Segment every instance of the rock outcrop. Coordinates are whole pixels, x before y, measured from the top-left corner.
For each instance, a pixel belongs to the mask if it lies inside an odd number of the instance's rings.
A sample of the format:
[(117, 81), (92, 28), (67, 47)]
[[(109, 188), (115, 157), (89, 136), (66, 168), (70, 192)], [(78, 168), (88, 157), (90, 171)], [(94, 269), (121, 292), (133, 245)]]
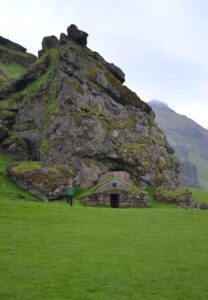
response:
[(60, 43), (58, 39), (56, 38), (58, 37), (52, 36), (47, 36), (49, 37), (44, 37), (42, 43), (42, 49), (44, 52), (48, 50), (49, 49), (56, 48), (58, 47)]
[(1, 36), (0, 37), (0, 45), (4, 46), (9, 49), (12, 50), (25, 53), (27, 52), (27, 49), (20, 45), (5, 38)]
[(77, 43), (82, 46), (86, 46), (87, 44), (87, 40), (88, 34), (85, 32), (78, 29), (76, 25), (73, 24), (71, 25), (67, 28), (68, 38), (73, 41)]
[(50, 200), (62, 198), (65, 194), (65, 190), (71, 181), (73, 173), (68, 167), (64, 166), (56, 166), (50, 167), (42, 165), (40, 162), (25, 162), (13, 164), (8, 168), (8, 172), (11, 178), (21, 187), (26, 190), (35, 195), (39, 198), (43, 200)]
[(4, 86), (9, 83), (13, 80), (15, 80), (20, 76), (35, 62), (36, 58), (34, 55), (27, 53), (27, 49), (18, 44), (11, 41), (0, 36), (0, 89)]
[(12, 122), (7, 126), (4, 121), (8, 136), (4, 138), (1, 144), (2, 151), (10, 152), (16, 147), (15, 152), (19, 159), (39, 160), (48, 166), (55, 165), (70, 167), (74, 174), (74, 185), (88, 187), (96, 183), (102, 174), (108, 171), (121, 170), (129, 172), (135, 184), (140, 187), (155, 186), (165, 186), (172, 189), (180, 187), (178, 160), (174, 157), (173, 152), (164, 135), (154, 121), (154, 114), (150, 106), (145, 103), (133, 92), (123, 84), (125, 75), (118, 67), (105, 61), (98, 53), (92, 51), (86, 47), (87, 39), (87, 34), (73, 26), (68, 27), (68, 35), (62, 34), (60, 42), (51, 43), (56, 47), (45, 47), (41, 56), (33, 67), (22, 77), (7, 89), (0, 92), (0, 109), (5, 112), (5, 107), (12, 116)]
[(186, 208), (195, 209), (196, 207), (196, 205), (193, 200), (192, 193), (187, 189), (183, 189), (171, 191), (171, 190), (164, 189), (158, 188), (156, 195), (156, 199), (159, 201), (169, 203), (176, 204), (181, 207)]

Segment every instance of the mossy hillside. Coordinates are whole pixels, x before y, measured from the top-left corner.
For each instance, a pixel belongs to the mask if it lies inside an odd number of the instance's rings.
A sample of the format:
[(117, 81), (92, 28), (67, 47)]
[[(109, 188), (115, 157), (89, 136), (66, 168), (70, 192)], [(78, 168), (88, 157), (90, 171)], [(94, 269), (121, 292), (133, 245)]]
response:
[(3, 73), (5, 77), (5, 80), (12, 80), (16, 79), (22, 75), (25, 71), (25, 68), (22, 66), (16, 63), (11, 63), (3, 64), (1, 61), (0, 64), (0, 69)]
[(8, 100), (4, 100), (0, 101), (0, 111), (3, 110), (12, 110), (13, 104), (14, 106), (14, 101), (11, 99), (6, 99)]
[(45, 155), (48, 154), (52, 146), (52, 142), (49, 140), (44, 140), (41, 145), (41, 149), (39, 150), (41, 150), (41, 154)]
[(16, 115), (16, 107), (15, 102), (11, 99), (7, 99), (9, 100), (0, 101), (0, 118), (2, 122), (5, 126), (6, 123), (8, 127), (11, 127), (13, 125)]
[(17, 56), (21, 57), (26, 58), (29, 56), (31, 56), (30, 54), (26, 53), (25, 53), (21, 51), (14, 50), (9, 48), (4, 45), (0, 45), (0, 50), (3, 51), (7, 52), (9, 53), (11, 58), (13, 57), (14, 58)]
[(27, 145), (24, 139), (22, 138), (21, 137), (18, 133), (14, 133), (12, 134), (7, 138), (3, 140), (2, 145), (3, 148), (7, 148), (13, 144), (15, 143), (23, 150), (27, 151), (28, 149), (27, 150)]
[(35, 57), (33, 55), (19, 51), (16, 51), (9, 48), (3, 45), (0, 45), (0, 74), (1, 72), (0, 79), (0, 89), (5, 87), (7, 86), (13, 81), (17, 79), (24, 74), (29, 66), (30, 65), (35, 61)]
[(16, 114), (14, 111), (8, 110), (0, 110), (0, 119), (3, 121), (10, 121), (8, 120), (12, 121), (15, 120)]
[(0, 139), (3, 139), (6, 135), (7, 137), (8, 132), (7, 128), (6, 128), (2, 125), (0, 123)]
[(93, 108), (85, 105), (81, 105), (81, 112), (76, 118), (76, 113), (72, 114), (74, 113), (70, 114), (73, 116), (74, 114), (75, 118), (75, 121), (81, 123), (81, 122), (84, 118), (92, 116), (96, 116), (101, 122), (105, 128), (107, 133), (109, 134), (110, 133), (111, 134), (113, 130), (125, 129), (129, 129), (133, 130), (135, 124), (135, 120), (132, 116), (132, 118), (120, 119), (114, 119), (108, 114), (104, 112), (98, 108)]
[(54, 72), (55, 74), (58, 58), (58, 49), (51, 49), (42, 57), (31, 67), (30, 72), (31, 72), (37, 68), (37, 66), (43, 64), (46, 60), (48, 66), (46, 70), (37, 78), (32, 82), (27, 85), (24, 89), (12, 95), (12, 98), (16, 100), (18, 103), (18, 99), (19, 100), (27, 102), (31, 100), (40, 90), (44, 88), (48, 88), (48, 84), (49, 86), (51, 95), (54, 96), (55, 91), (54, 88)]
[[(45, 98), (44, 109), (41, 113), (43, 114), (44, 122), (43, 127), (47, 130), (48, 125), (49, 127), (50, 118), (55, 115), (59, 113), (59, 105), (57, 99), (57, 78), (56, 71), (58, 59), (58, 49), (51, 49), (32, 66), (30, 72), (36, 69), (38, 65), (48, 61), (48, 68), (35, 80), (29, 84), (22, 90), (9, 96), (9, 98), (5, 101), (0, 102), (0, 116), (5, 119), (11, 118), (15, 119), (16, 113), (11, 109), (12, 105), (21, 101), (25, 102), (26, 105), (34, 101), (41, 96), (43, 90), (48, 90), (47, 98)], [(23, 126), (23, 130), (31, 129)], [(21, 131), (21, 125), (17, 130)], [(44, 149), (47, 147), (43, 147)]]

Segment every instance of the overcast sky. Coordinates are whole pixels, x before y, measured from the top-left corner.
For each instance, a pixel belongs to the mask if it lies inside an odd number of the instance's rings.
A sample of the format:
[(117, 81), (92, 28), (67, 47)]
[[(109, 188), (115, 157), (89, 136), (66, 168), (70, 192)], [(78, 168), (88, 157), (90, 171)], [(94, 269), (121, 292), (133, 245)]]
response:
[(41, 47), (42, 36), (53, 35), (59, 36), (60, 32), (66, 32), (66, 28), (73, 23), (89, 34), (88, 47), (100, 53), (107, 61), (112, 62), (122, 68), (126, 75), (126, 85), (136, 92), (145, 102), (154, 99), (158, 99), (167, 103), (172, 109), (193, 119), (208, 129), (208, 114), (207, 110), (208, 88), (208, 0), (107, 0), (103, 1), (95, 0), (0, 0), (0, 35), (10, 39), (26, 47), (28, 51), (36, 54)]

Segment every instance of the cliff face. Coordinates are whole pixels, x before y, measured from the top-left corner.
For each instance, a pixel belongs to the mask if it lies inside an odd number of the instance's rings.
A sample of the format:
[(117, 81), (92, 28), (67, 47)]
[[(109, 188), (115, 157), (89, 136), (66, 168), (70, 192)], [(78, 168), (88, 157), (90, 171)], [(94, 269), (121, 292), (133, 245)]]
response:
[(208, 151), (207, 153), (208, 145), (208, 130), (202, 127), (198, 124), (192, 120), (183, 115), (178, 114), (170, 108), (165, 104), (158, 101), (151, 101), (149, 104), (151, 105), (156, 115), (156, 120), (161, 129), (163, 130), (167, 137), (170, 143), (174, 149), (176, 154), (181, 160), (181, 173), (182, 181), (185, 186), (202, 187), (200, 188), (208, 189)]
[[(0, 108), (3, 113), (1, 118), (2, 124), (7, 133), (1, 140), (1, 150), (12, 153), (19, 159), (39, 160), (45, 165), (68, 165), (73, 172), (75, 184), (84, 187), (90, 186), (95, 183), (104, 172), (112, 170), (121, 170), (128, 171), (136, 184), (142, 187), (153, 185), (159, 186), (164, 185), (168, 187), (175, 188), (180, 186), (179, 175), (179, 164), (163, 133), (157, 126), (154, 120), (154, 114), (151, 108), (123, 84), (125, 77), (124, 73), (113, 64), (109, 64), (97, 53), (92, 51), (86, 47), (87, 41), (87, 34), (79, 30), (73, 25), (68, 28), (68, 35), (61, 34), (59, 41), (55, 36), (43, 38), (43, 48), (39, 53), (39, 59), (26, 74), (0, 93)], [(12, 122), (8, 122), (7, 115), (12, 114)]]
[(27, 53), (27, 50), (23, 47), (11, 41), (0, 36), (0, 88), (12, 81), (16, 79), (21, 75), (35, 62), (36, 58), (34, 55)]

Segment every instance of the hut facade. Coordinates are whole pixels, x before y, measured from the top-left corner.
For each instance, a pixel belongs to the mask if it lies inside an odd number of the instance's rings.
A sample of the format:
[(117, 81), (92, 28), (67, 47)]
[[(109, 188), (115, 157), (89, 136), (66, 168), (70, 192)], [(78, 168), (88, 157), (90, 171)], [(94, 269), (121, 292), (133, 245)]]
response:
[[(148, 195), (144, 192), (133, 186), (130, 182), (130, 177), (128, 173), (124, 172), (109, 172), (101, 176), (102, 180), (94, 189), (93, 193), (85, 197), (85, 205), (90, 206), (105, 206), (113, 208), (128, 208), (149, 207), (149, 199)], [(122, 179), (125, 178), (127, 178), (127, 180)]]

